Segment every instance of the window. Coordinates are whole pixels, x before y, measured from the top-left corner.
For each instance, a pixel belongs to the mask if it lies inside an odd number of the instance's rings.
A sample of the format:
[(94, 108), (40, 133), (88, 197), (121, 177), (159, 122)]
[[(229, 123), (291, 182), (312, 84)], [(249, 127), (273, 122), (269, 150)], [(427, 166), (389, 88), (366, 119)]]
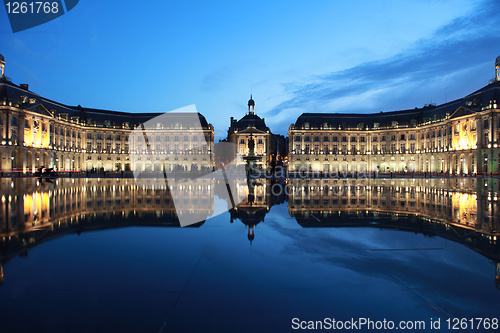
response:
[(99, 133), (97, 135), (97, 140), (102, 140), (102, 135), (103, 134)]
[(351, 153), (353, 154), (357, 152), (356, 145), (351, 145)]
[(396, 135), (391, 135), (391, 141), (396, 141)]
[(92, 139), (92, 133), (87, 133), (87, 139)]
[(405, 140), (405, 134), (401, 134), (400, 139), (401, 140)]
[(352, 136), (350, 141), (353, 142), (357, 142), (357, 138), (353, 136), (353, 138)]
[(381, 141), (386, 141), (386, 136), (382, 136), (381, 139)]
[(332, 142), (338, 142), (338, 137), (334, 136), (333, 138), (332, 136)]
[(486, 118), (486, 120), (484, 120), (483, 125), (483, 129), (489, 129), (489, 122)]
[(361, 138), (360, 136), (360, 142), (365, 142), (366, 141), (366, 137), (362, 136)]
[(295, 136), (295, 140), (293, 141), (297, 142), (301, 142), (301, 136)]
[(243, 138), (240, 139), (240, 144), (245, 144), (245, 139)]
[(342, 137), (342, 142), (347, 142), (347, 137), (345, 136)]
[(378, 142), (378, 137), (376, 136), (372, 138), (372, 142)]
[(261, 138), (258, 139), (258, 144), (263, 144), (263, 139)]
[(411, 134), (410, 136), (410, 140), (415, 140), (415, 134)]
[(102, 143), (101, 142), (97, 142), (97, 151), (99, 151), (99, 153), (102, 149)]
[(405, 143), (401, 143), (400, 145), (400, 149), (401, 153), (405, 153), (406, 152), (406, 148)]
[(338, 147), (339, 146), (335, 145), (331, 148), (333, 148), (332, 151), (333, 154), (337, 154), (338, 152)]
[(415, 153), (415, 143), (411, 143), (410, 145), (410, 149), (411, 153)]
[(393, 143), (391, 145), (391, 153), (395, 153), (396, 151), (396, 145), (397, 144)]
[(188, 136), (184, 136), (183, 141), (185, 142), (189, 141), (189, 137)]
[(305, 141), (306, 142), (310, 142), (310, 137), (309, 136), (305, 136), (304, 142)]
[(323, 137), (323, 142), (329, 142), (330, 141), (328, 136), (324, 136), (326, 137)]
[(378, 145), (376, 144), (372, 146), (372, 151), (375, 155), (378, 151)]
[(87, 142), (87, 146), (86, 144), (87, 148), (86, 149), (88, 153), (89, 152), (91, 151), (91, 142)]
[(328, 145), (324, 145), (323, 151), (325, 152), (323, 153), (328, 153), (329, 151), (329, 146)]
[(319, 136), (315, 136), (314, 138), (314, 142), (319, 142), (320, 140)]

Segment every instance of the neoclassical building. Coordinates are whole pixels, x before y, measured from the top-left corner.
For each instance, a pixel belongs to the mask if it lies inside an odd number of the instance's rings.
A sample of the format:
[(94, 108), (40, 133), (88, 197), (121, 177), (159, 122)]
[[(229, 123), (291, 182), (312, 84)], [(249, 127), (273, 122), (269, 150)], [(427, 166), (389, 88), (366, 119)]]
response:
[(254, 109), (255, 103), (252, 96), (248, 102), (248, 113), (238, 121), (232, 117), (230, 119), (230, 125), (228, 132), (227, 141), (234, 144), (234, 154), (241, 156), (247, 156), (249, 152), (248, 143), (251, 134), (255, 144), (255, 155), (262, 158), (256, 164), (264, 169), (271, 167), (271, 164), (284, 158), (286, 153), (285, 137), (278, 135), (274, 135), (265, 123), (265, 119), (256, 115)]
[[(185, 171), (209, 169), (213, 166), (212, 155), (214, 129), (201, 114), (169, 113), (168, 122), (154, 120), (162, 118), (162, 113), (129, 113), (69, 106), (48, 99), (31, 92), (27, 84), (15, 85), (5, 74), (5, 58), (0, 54), (0, 171), (33, 172), (42, 166), (55, 168), (60, 171), (75, 171), (95, 169), (110, 171), (141, 171), (152, 172), (181, 170)], [(138, 128), (142, 137), (147, 139), (144, 145), (144, 139), (137, 140), (137, 136), (131, 135)]]
[(463, 98), (437, 106), (429, 105), (424, 107), (400, 111), (365, 114), (332, 114), (304, 113), (289, 128), (289, 171), (304, 170), (330, 172), (334, 171), (427, 172), (440, 172), (454, 174), (496, 173), (500, 171), (500, 56), (495, 60), (495, 79), (486, 86)]

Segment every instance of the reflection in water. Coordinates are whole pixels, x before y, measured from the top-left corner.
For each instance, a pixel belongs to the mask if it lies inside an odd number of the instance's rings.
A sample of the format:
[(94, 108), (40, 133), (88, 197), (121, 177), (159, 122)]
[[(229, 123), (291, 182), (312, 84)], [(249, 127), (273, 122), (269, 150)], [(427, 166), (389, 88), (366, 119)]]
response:
[(498, 180), (460, 179), (339, 179), (318, 180), (313, 179), (290, 180), (288, 187), (289, 197), (289, 213), (303, 227), (368, 227), (387, 228), (418, 233), (431, 236), (436, 235), (462, 244), (480, 253), (495, 263), (495, 283), (500, 287), (500, 231), (498, 189)]
[(4, 264), (16, 255), (27, 256), (28, 250), (40, 243), (68, 233), (129, 226), (179, 227), (179, 215), (190, 214), (201, 221), (191, 227), (200, 227), (214, 214), (215, 202), (222, 200), (223, 204), (230, 212), (230, 223), (238, 219), (247, 226), (249, 242), (254, 240), (256, 226), (263, 221), (271, 206), (288, 201), (289, 214), (303, 227), (368, 227), (387, 228), (439, 236), (462, 244), (480, 253), (495, 263), (495, 282), (500, 286), (500, 232), (498, 190), (498, 179), (463, 179), (294, 179), (279, 182), (263, 179), (233, 184), (240, 202), (233, 210), (229, 201), (217, 195), (219, 188), (224, 189), (226, 185), (223, 180), (211, 179), (198, 186), (188, 186), (181, 180), (157, 187), (138, 186), (133, 179), (60, 179), (50, 183), (32, 179), (19, 179), (1, 178), (0, 183), (1, 202), (0, 209), (0, 284), (4, 278)]

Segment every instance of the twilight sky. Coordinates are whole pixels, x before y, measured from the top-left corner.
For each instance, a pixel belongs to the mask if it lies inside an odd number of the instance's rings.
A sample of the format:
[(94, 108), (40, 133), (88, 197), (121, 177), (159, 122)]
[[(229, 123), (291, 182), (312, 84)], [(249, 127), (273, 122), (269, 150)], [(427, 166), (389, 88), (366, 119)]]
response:
[(264, 118), (273, 132), (286, 135), (289, 126), (302, 112), (372, 112), (408, 109), (430, 103), (439, 104), (462, 97), (486, 85), (494, 76), (494, 60), (500, 53), (500, 19), (497, 0), (471, 1), (458, 0), (388, 1), (163, 1), (98, 1), (80, 0), (79, 4), (68, 13), (46, 24), (18, 33), (12, 34), (5, 9), (0, 9), (0, 52), (6, 59), (6, 74), (15, 84), (28, 83), (34, 92), (65, 104), (120, 111), (141, 112), (165, 112), (192, 104), (215, 126), (216, 139), (226, 137), (230, 116), (240, 118), (245, 115), (250, 92), (254, 96), (256, 113)]

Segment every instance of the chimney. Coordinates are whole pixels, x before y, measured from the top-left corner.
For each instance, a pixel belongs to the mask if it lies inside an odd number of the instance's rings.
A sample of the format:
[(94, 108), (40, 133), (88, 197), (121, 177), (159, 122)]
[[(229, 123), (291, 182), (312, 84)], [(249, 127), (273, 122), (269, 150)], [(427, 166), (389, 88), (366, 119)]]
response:
[(29, 85), (27, 84), (20, 84), (20, 88), (28, 91), (29, 89)]

